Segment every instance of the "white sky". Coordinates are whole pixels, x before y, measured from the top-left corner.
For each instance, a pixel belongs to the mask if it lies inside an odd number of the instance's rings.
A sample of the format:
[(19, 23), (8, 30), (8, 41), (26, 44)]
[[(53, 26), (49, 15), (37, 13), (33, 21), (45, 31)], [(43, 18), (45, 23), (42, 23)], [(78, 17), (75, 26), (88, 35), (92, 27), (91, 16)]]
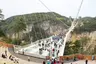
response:
[[(2, 9), (3, 13), (5, 16), (5, 18), (7, 18), (11, 16), (17, 15), (30, 13), (37, 12), (49, 12), (39, 1), (39, 0), (0, 0), (0, 9)], [(81, 0), (40, 0), (42, 1), (46, 4), (47, 7), (53, 11), (65, 16), (70, 17), (68, 16), (76, 17), (76, 14), (78, 9), (81, 2)], [(79, 16), (84, 16), (82, 17), (87, 16), (92, 16), (92, 17), (96, 16), (96, 7), (95, 9), (96, 5), (96, 0), (84, 0), (81, 10)]]

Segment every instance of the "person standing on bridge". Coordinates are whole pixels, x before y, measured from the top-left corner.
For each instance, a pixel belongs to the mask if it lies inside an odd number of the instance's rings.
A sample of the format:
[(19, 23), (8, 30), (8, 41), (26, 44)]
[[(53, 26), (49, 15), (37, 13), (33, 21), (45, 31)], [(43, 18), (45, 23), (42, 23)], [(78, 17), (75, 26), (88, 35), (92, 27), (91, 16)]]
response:
[(49, 60), (48, 59), (46, 64), (51, 64), (51, 61)]
[(86, 59), (85, 62), (85, 64), (88, 64), (88, 59)]
[(92, 61), (93, 61), (95, 57), (94, 56), (93, 54), (92, 56)]
[(5, 50), (5, 54), (7, 58), (7, 50)]
[(30, 57), (28, 57), (28, 61), (30, 61)]
[(46, 64), (45, 60), (44, 62), (43, 60), (43, 64)]

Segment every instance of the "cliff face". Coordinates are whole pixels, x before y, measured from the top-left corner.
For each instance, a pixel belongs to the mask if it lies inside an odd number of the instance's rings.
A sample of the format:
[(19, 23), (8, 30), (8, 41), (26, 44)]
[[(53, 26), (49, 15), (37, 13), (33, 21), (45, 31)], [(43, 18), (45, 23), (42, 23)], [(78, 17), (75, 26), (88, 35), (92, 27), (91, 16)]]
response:
[(39, 23), (36, 25), (40, 27), (50, 35), (59, 34), (63, 33), (61, 34), (63, 35), (65, 33), (66, 29), (63, 23), (59, 22), (61, 21), (55, 22), (49, 21), (45, 21), (40, 23)]
[[(60, 23), (59, 21), (57, 22), (53, 22), (49, 20), (47, 21), (42, 22), (35, 24), (32, 28), (32, 29), (30, 33), (31, 33), (31, 37), (34, 39), (35, 38), (37, 38), (36, 41), (38, 38), (39, 37), (40, 39), (44, 38), (54, 35), (62, 35), (63, 36), (67, 30), (64, 25), (65, 24)], [(33, 38), (33, 37), (34, 37), (34, 38)]]

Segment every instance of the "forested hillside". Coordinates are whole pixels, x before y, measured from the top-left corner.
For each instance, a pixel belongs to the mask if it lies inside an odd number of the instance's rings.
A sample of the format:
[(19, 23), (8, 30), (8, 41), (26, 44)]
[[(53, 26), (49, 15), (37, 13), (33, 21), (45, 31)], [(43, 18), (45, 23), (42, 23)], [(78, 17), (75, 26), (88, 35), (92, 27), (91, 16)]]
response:
[[(68, 30), (69, 26), (70, 28), (71, 22), (75, 19), (71, 17), (66, 17), (54, 12), (43, 12), (41, 13), (34, 13), (21, 15), (13, 16), (1, 21), (0, 24), (0, 36), (3, 36), (8, 38), (7, 42), (11, 42), (12, 44), (21, 45), (30, 43), (32, 40), (33, 42), (40, 39), (46, 38), (53, 35), (60, 35), (65, 36), (65, 34)], [(85, 53), (92, 54), (96, 52), (96, 51), (92, 51), (96, 49), (95, 48), (96, 44), (94, 44), (96, 41), (94, 34), (96, 33), (95, 30), (96, 32), (96, 17), (80, 17), (75, 21), (78, 21), (78, 24), (75, 29), (71, 34), (72, 38), (71, 36), (72, 40), (68, 43), (67, 43), (66, 47), (67, 49), (65, 50), (65, 54), (81, 53)], [(21, 42), (24, 41), (24, 43)], [(73, 35), (76, 34), (75, 36)], [(88, 51), (89, 49), (89, 53)]]
[(85, 18), (80, 18), (78, 19), (79, 23), (78, 27), (74, 30), (78, 33), (87, 32), (89, 32), (96, 31), (96, 17), (83, 17)]
[[(69, 25), (70, 25), (70, 22), (67, 22), (68, 18), (64, 16), (62, 16), (56, 13), (52, 12), (47, 12), (49, 13), (35, 13), (22, 15), (12, 16), (12, 17), (5, 19), (7, 20), (2, 21), (0, 27), (1, 25), (1, 28), (5, 34), (9, 36), (10, 37), (11, 35), (11, 38), (14, 33), (15, 38), (22, 39), (27, 38), (27, 40), (29, 40), (28, 37), (30, 33), (30, 37), (34, 38), (31, 40), (35, 41), (39, 39), (45, 38), (51, 35), (57, 31), (57, 30), (60, 31), (57, 29), (62, 28), (60, 30), (68, 28), (67, 26), (63, 24), (63, 22)], [(26, 32), (26, 36), (25, 34)], [(23, 38), (22, 36), (23, 34)]]
[[(63, 16), (61, 16), (61, 15), (54, 12), (46, 12), (48, 13), (42, 12), (44, 13), (36, 13), (28, 14), (13, 16), (6, 19), (1, 22), (0, 25), (1, 28), (5, 34), (12, 34), (10, 35), (14, 34), (24, 31), (28, 30), (33, 33), (29, 33), (34, 35), (31, 36), (34, 36), (36, 38), (36, 32), (37, 32), (38, 36), (37, 34), (37, 37), (40, 37), (36, 39), (35, 40), (33, 39), (34, 41), (40, 38), (41, 38), (40, 35), (41, 37), (40, 33), (43, 35), (42, 38), (46, 38), (45, 37), (53, 34), (54, 31), (54, 33), (62, 27), (61, 31), (64, 27), (65, 31), (70, 27), (67, 27), (70, 26), (71, 22), (74, 18), (68, 17), (70, 18)], [(77, 20), (79, 24), (78, 25), (75, 29), (74, 32), (78, 33), (87, 32), (91, 32), (96, 30), (96, 25), (95, 27), (96, 23), (96, 17), (87, 17), (81, 18), (81, 17)], [(66, 23), (68, 26), (65, 25)], [(35, 29), (33, 30), (32, 30), (30, 29)], [(39, 27), (39, 31), (38, 29)], [(35, 30), (36, 30), (35, 32), (34, 30)], [(53, 29), (54, 28), (56, 29)], [(19, 39), (19, 36), (18, 37)]]

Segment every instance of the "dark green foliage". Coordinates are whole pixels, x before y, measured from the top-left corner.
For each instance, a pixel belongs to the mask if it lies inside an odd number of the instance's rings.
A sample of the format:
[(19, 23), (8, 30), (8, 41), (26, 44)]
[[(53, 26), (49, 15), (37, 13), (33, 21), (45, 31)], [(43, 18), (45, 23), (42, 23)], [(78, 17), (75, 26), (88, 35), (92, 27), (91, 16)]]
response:
[(48, 35), (43, 29), (38, 26), (34, 25), (34, 27), (33, 27), (31, 32), (30, 33), (31, 36), (33, 36), (33, 41), (34, 41), (48, 37)]
[(20, 45), (21, 44), (21, 40), (15, 39), (13, 39), (11, 43), (16, 45)]
[(74, 53), (74, 49), (73, 51), (72, 47), (70, 47), (70, 44), (73, 42), (66, 42), (65, 50), (64, 51), (64, 55), (69, 55)]
[(75, 46), (73, 47), (74, 53), (79, 53), (79, 52), (81, 49), (80, 50), (81, 44), (80, 40), (77, 40), (74, 42)]
[(95, 44), (94, 50), (92, 51), (94, 51), (93, 54), (96, 54), (96, 46)]
[[(56, 13), (53, 12), (47, 12), (49, 13), (35, 13), (22, 15), (14, 16), (7, 19), (6, 18), (6, 22), (11, 23), (9, 22), (13, 22), (19, 19), (16, 18), (21, 18), (25, 21), (26, 21), (27, 24), (29, 24), (32, 23), (30, 24), (34, 23), (46, 21), (50, 20), (50, 21), (54, 20), (58, 21), (59, 20), (55, 18), (63, 18), (62, 22), (63, 20), (65, 23), (67, 19), (68, 21), (68, 18), (60, 15)], [(56, 15), (54, 17), (53, 13)]]
[(5, 33), (0, 29), (0, 37), (5, 37)]
[(66, 45), (64, 55), (68, 55), (73, 54), (80, 53), (81, 48), (81, 44), (80, 40), (76, 40), (73, 44), (72, 42), (67, 42)]
[(26, 42), (24, 42), (19, 44), (22, 46), (29, 44)]
[(9, 32), (13, 33), (11, 32), (16, 33), (26, 29), (26, 26), (24, 20), (21, 18), (16, 18), (14, 22), (11, 22), (8, 26), (8, 27)]
[(2, 40), (3, 41), (7, 42), (5, 43), (10, 43), (11, 45), (12, 39), (11, 38), (3, 37)]
[[(87, 37), (83, 37), (79, 40), (74, 41), (76, 42), (71, 42), (71, 41), (66, 43), (65, 52), (64, 54), (67, 55), (80, 53), (82, 54), (83, 53), (84, 55), (84, 49), (83, 49), (87, 42), (87, 41), (91, 40)], [(88, 54), (88, 53), (87, 52), (87, 54)]]
[(79, 26), (75, 28), (74, 32), (79, 33), (85, 32), (89, 32), (96, 31), (96, 18), (94, 17), (95, 18), (89, 17), (83, 17), (85, 18), (81, 18), (79, 21), (80, 23), (84, 23), (83, 24), (81, 27), (79, 23)]

